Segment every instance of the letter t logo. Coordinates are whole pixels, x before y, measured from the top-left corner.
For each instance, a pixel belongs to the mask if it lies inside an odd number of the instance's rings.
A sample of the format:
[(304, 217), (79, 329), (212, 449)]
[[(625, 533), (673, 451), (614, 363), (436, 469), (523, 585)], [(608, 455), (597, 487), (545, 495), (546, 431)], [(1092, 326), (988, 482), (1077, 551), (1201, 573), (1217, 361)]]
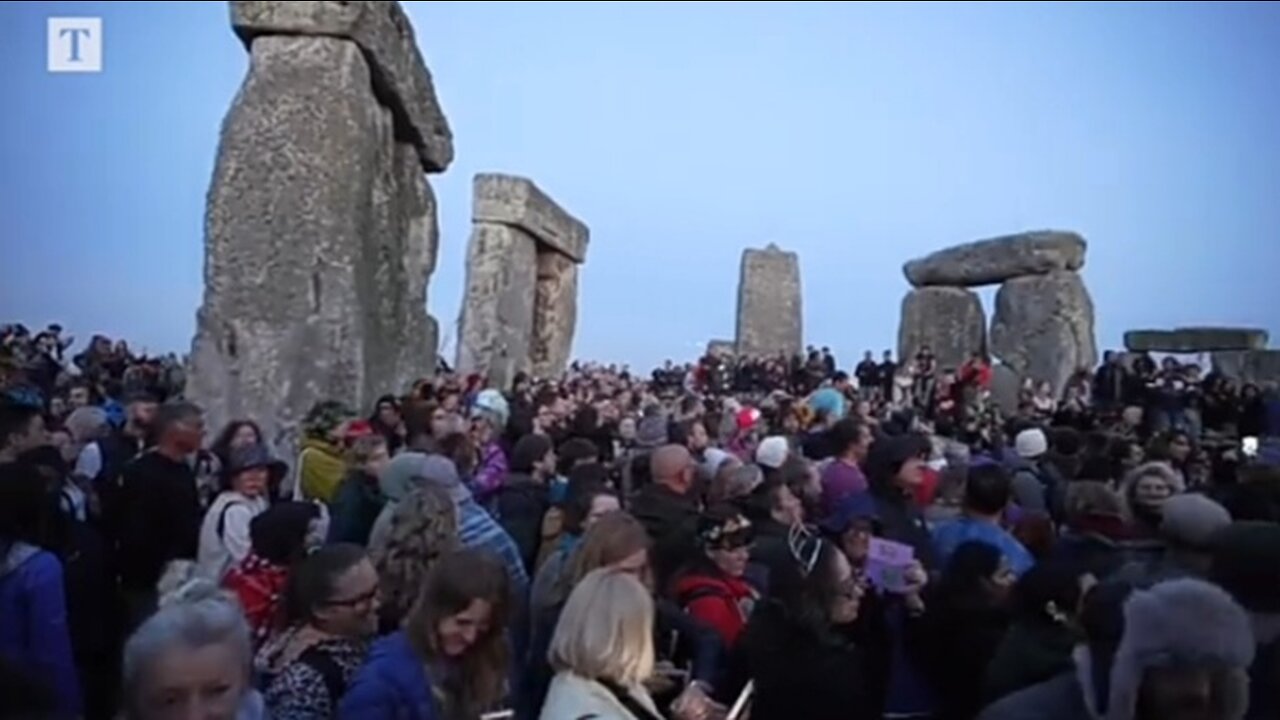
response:
[(49, 17), (47, 28), (47, 59), (49, 72), (66, 72), (95, 73), (102, 71), (102, 18), (64, 18)]

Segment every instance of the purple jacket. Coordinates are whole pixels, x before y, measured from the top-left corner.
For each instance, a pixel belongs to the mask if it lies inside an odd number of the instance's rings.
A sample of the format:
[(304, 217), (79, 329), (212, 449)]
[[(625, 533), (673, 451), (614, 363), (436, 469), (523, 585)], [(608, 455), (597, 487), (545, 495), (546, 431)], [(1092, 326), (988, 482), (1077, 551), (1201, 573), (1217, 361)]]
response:
[(508, 472), (508, 461), (498, 442), (490, 442), (482, 450), (480, 463), (472, 478), (471, 489), (473, 495), (477, 502), (486, 507), (488, 502), (501, 487)]
[(75, 717), (82, 714), (80, 689), (74, 661), (67, 619), (62, 565), (55, 555), (20, 541), (10, 546), (6, 555), (0, 558), (0, 658), (12, 666), (27, 671), (32, 679), (46, 684), (56, 697), (59, 717)]

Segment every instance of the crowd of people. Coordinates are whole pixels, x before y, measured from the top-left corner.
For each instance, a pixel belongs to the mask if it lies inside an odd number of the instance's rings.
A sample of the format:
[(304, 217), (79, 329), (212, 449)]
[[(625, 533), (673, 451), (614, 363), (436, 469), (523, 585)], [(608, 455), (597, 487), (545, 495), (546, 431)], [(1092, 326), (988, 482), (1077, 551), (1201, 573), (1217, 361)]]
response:
[(177, 358), (143, 359), (103, 337), (67, 361), (71, 343), (56, 326), (34, 335), (12, 325), (3, 329), (0, 417), (0, 717), (487, 720), (850, 720), (902, 718), (945, 720), (1275, 720), (1280, 712), (1280, 404), (1276, 387), (1242, 386), (1198, 367), (1110, 353), (1100, 368), (1082, 370), (1061, 388), (1029, 380), (1007, 415), (992, 397), (992, 366), (979, 351), (959, 367), (942, 367), (927, 347), (907, 359), (866, 356), (846, 374), (829, 351), (742, 361), (715, 355), (641, 377), (615, 366), (576, 364), (560, 379), (517, 378), (509, 389), (446, 372), (360, 410), (325, 400), (310, 410), (297, 457), (277, 458), (252, 417), (207, 429), (200, 408), (183, 400)]

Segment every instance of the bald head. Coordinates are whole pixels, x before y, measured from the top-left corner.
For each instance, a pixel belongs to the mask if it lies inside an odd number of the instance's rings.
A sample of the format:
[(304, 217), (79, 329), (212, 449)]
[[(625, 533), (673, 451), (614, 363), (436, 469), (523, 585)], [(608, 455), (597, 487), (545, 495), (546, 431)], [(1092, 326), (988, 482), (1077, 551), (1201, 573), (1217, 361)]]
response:
[(683, 492), (687, 491), (692, 483), (694, 472), (692, 455), (684, 445), (669, 444), (658, 448), (652, 453), (650, 461), (652, 478), (654, 482), (663, 484), (676, 491)]

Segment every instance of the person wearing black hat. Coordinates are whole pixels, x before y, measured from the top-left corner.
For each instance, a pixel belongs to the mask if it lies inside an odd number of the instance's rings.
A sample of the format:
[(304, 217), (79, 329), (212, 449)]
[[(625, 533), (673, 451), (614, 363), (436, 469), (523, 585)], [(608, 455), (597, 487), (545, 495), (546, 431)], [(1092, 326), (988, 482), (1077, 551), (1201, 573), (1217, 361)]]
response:
[(219, 582), (226, 571), (244, 559), (252, 548), (250, 529), (251, 520), (269, 507), (269, 488), (285, 474), (285, 463), (272, 458), (265, 445), (255, 444), (237, 448), (232, 451), (229, 463), (223, 474), (223, 489), (210, 506), (201, 525), (197, 558), (197, 573), (208, 580)]

